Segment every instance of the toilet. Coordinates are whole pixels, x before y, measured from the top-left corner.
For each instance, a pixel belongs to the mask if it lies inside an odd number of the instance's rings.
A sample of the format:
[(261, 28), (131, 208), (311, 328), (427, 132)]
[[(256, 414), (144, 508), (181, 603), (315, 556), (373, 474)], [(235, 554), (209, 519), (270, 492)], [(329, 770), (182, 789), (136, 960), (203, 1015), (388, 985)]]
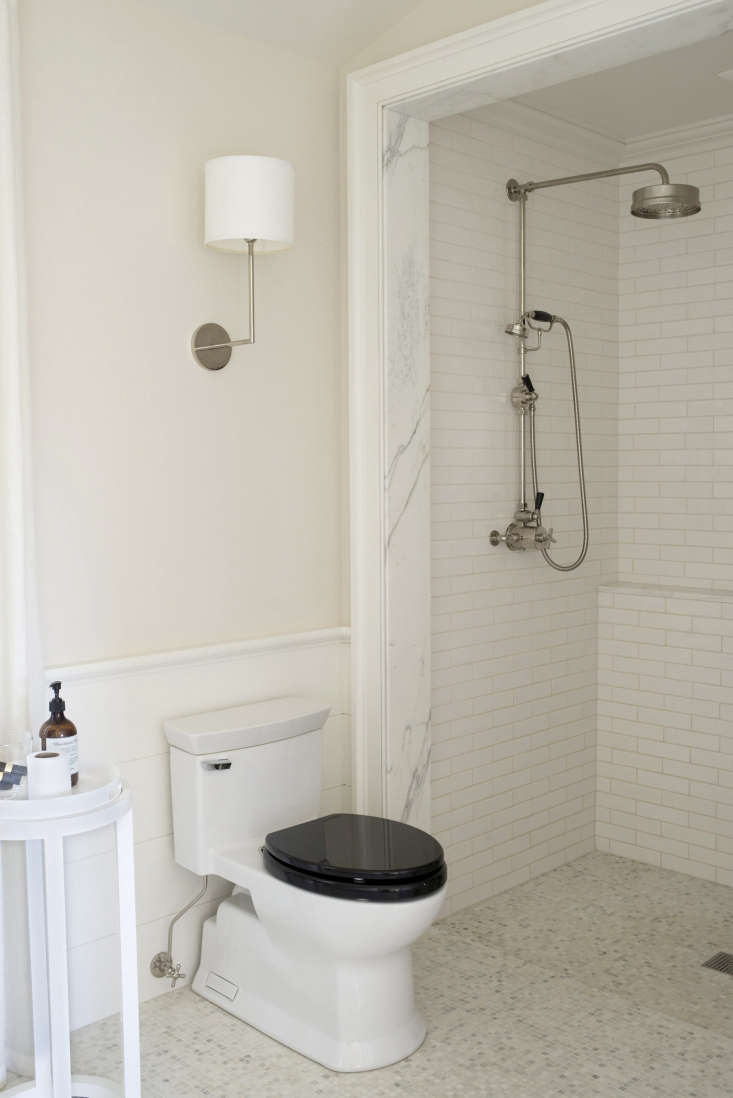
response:
[(402, 1060), (422, 1044), (426, 1026), (415, 1004), (410, 947), (434, 922), (444, 899), (447, 873), (441, 845), (430, 835), (406, 824), (372, 816), (342, 813), (320, 817), (322, 728), (330, 710), (305, 697), (284, 697), (166, 721), (164, 726), (169, 744), (176, 862), (198, 875), (215, 874), (235, 886), (203, 928), (200, 964), (192, 985), (196, 993), (291, 1048), (335, 1071), (352, 1072), (381, 1067)]

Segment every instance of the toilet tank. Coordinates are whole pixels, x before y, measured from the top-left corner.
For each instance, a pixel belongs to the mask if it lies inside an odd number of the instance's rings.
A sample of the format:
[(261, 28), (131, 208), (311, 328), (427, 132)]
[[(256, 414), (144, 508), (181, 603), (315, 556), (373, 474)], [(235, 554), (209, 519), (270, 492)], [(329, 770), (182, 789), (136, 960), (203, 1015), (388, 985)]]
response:
[(321, 729), (331, 709), (310, 699), (290, 696), (167, 720), (163, 725), (169, 744), (175, 854), (176, 862), (200, 876), (209, 873), (209, 852), (254, 840), (263, 841), (266, 833), (319, 816), (321, 785)]

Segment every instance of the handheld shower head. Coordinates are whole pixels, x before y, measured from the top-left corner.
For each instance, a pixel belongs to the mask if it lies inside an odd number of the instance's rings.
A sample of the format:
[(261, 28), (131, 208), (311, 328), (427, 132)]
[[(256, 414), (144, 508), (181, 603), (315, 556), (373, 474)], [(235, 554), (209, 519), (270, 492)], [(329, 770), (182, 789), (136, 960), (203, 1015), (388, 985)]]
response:
[[(524, 318), (529, 327), (536, 331), (550, 331), (558, 318), (555, 316), (543, 310), (531, 310), (524, 314)], [(548, 326), (541, 328), (538, 327), (539, 324)]]

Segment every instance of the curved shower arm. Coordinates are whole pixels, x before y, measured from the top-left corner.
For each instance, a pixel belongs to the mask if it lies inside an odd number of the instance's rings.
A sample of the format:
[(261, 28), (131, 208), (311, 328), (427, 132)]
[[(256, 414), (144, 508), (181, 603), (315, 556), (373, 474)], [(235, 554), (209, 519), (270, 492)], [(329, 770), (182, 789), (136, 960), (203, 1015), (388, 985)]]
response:
[(537, 182), (531, 181), (521, 184), (514, 180), (510, 180), (506, 187), (509, 198), (513, 201), (517, 201), (522, 197), (535, 190), (598, 179), (649, 171), (655, 171), (659, 174), (662, 184), (669, 184), (669, 174), (662, 164), (652, 162), (611, 169), (608, 169), (565, 177), (554, 178)]

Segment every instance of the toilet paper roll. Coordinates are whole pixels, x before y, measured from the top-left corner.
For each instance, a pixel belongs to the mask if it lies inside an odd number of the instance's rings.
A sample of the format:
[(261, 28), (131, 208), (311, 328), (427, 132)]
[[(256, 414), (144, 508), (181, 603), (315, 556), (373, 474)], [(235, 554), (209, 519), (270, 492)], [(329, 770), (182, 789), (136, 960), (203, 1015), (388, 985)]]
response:
[(29, 798), (53, 797), (71, 792), (71, 776), (68, 758), (58, 753), (50, 751), (33, 753), (27, 757), (28, 777), (28, 794)]

